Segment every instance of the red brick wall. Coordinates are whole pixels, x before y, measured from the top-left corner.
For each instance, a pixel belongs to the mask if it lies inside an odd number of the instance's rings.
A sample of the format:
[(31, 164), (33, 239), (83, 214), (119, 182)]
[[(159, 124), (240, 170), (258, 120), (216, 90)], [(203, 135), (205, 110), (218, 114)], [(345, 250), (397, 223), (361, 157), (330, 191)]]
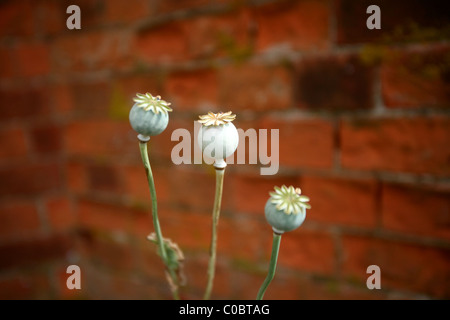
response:
[[(381, 299), (450, 298), (450, 26), (448, 1), (316, 0), (287, 1), (137, 0), (97, 0), (87, 1), (20, 0), (0, 2), (0, 298), (107, 298), (161, 299), (171, 297), (155, 247), (144, 239), (153, 229), (150, 217), (150, 200), (136, 138), (126, 118), (136, 92), (150, 92), (174, 103), (168, 130), (150, 141), (150, 155), (155, 176), (163, 234), (179, 244), (186, 254), (187, 285), (181, 293), (184, 298), (201, 298), (205, 284), (214, 184), (214, 171), (206, 165), (174, 165), (171, 160), (171, 132), (178, 127), (193, 131), (193, 120), (204, 111), (232, 111), (237, 114), (237, 128), (280, 129), (280, 170), (276, 176), (260, 176), (259, 165), (231, 165), (227, 168), (219, 233), (217, 273), (213, 298), (253, 299), (264, 278), (270, 254), (271, 230), (264, 219), (263, 207), (273, 185), (295, 184), (311, 197), (312, 207), (302, 228), (283, 236), (277, 274), (265, 297), (272, 299)], [(81, 265), (82, 290), (75, 292), (66, 289), (66, 267), (71, 264)], [(81, 9), (81, 30), (66, 29), (66, 7), (77, 3)], [(366, 29), (366, 7), (377, 3), (381, 9), (381, 30)], [(381, 267), (381, 290), (366, 289), (366, 267), (374, 264)]]

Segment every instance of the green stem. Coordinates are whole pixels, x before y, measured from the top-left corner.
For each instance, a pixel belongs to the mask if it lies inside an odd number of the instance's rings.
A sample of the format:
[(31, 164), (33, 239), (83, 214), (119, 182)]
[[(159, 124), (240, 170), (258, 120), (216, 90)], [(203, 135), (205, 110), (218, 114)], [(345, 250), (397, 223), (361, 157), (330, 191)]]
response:
[(208, 300), (210, 297), (213, 285), (214, 278), (215, 272), (216, 256), (217, 238), (217, 227), (219, 219), (220, 214), (221, 202), (223, 190), (223, 186), (224, 174), (225, 168), (216, 168), (216, 176), (215, 197), (213, 211), (212, 236), (211, 241), (210, 252), (210, 256), (207, 273), (208, 277), (206, 289), (204, 295), (204, 300)]
[(273, 235), (273, 240), (271, 257), (268, 274), (263, 283), (257, 295), (257, 300), (262, 300), (266, 290), (270, 283), (274, 277), (276, 269), (277, 261), (279, 250), (281, 239), (281, 234), (278, 234), (274, 232)]
[(152, 206), (152, 213), (153, 223), (157, 239), (158, 246), (161, 257), (169, 273), (172, 280), (175, 285), (176, 289), (172, 290), (174, 299), (178, 300), (179, 298), (177, 284), (177, 277), (174, 270), (169, 267), (168, 263), (167, 254), (164, 246), (164, 242), (159, 221), (158, 217), (157, 204), (157, 199), (155, 186), (152, 172), (148, 155), (147, 146), (147, 142), (139, 141), (141, 157), (145, 168), (146, 173), (151, 196)]

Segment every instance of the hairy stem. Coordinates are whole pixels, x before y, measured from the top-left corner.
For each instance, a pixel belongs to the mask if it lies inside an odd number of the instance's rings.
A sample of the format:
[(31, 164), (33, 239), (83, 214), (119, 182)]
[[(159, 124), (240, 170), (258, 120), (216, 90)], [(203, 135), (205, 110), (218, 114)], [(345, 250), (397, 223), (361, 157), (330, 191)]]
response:
[(225, 168), (216, 168), (216, 178), (215, 195), (213, 211), (212, 234), (211, 240), (210, 251), (210, 256), (207, 273), (208, 277), (206, 289), (204, 295), (204, 300), (208, 300), (211, 294), (215, 273), (216, 256), (217, 238), (217, 227), (219, 219), (220, 213), (222, 194), (223, 190), (223, 186), (224, 174)]
[(273, 235), (272, 251), (271, 256), (268, 274), (259, 290), (256, 300), (262, 300), (265, 293), (275, 274), (280, 245), (281, 239), (281, 234), (278, 234), (274, 232)]
[(164, 246), (164, 242), (159, 221), (158, 217), (157, 204), (157, 199), (155, 186), (152, 172), (148, 155), (147, 146), (147, 142), (140, 141), (140, 148), (141, 156), (145, 169), (146, 173), (151, 196), (152, 206), (152, 215), (153, 223), (157, 239), (158, 246), (161, 257), (168, 271), (173, 283), (175, 284), (175, 289), (172, 290), (173, 295), (175, 300), (179, 299), (177, 283), (177, 277), (175, 271), (169, 267), (168, 262), (167, 254)]

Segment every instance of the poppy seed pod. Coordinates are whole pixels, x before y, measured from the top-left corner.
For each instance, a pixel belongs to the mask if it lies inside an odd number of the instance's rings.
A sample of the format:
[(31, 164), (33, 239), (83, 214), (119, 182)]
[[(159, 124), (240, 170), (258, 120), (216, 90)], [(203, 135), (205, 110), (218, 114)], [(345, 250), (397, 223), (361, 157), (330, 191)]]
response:
[(159, 134), (165, 130), (168, 124), (169, 118), (168, 112), (172, 111), (168, 102), (161, 100), (161, 96), (153, 96), (149, 93), (144, 94), (146, 95), (138, 94), (134, 99), (135, 103), (131, 109), (129, 115), (129, 120), (133, 129), (141, 135), (146, 136), (154, 136)]
[(239, 140), (239, 136), (236, 128), (232, 123), (236, 116), (231, 114), (231, 111), (228, 112), (215, 114), (210, 112), (206, 115), (201, 116), (199, 121), (202, 125), (198, 135), (198, 143), (204, 155), (215, 160), (215, 165), (219, 167), (227, 166), (224, 160), (235, 152), (238, 146)]
[(266, 219), (276, 233), (281, 234), (287, 231), (291, 231), (299, 227), (304, 221), (306, 217), (306, 209), (310, 209), (312, 207), (307, 203), (309, 200), (308, 196), (301, 195), (301, 191), (298, 187), (296, 190), (293, 186), (287, 187), (283, 185), (281, 188), (275, 187), (275, 192), (270, 192), (270, 197), (266, 203), (265, 208), (265, 215)]

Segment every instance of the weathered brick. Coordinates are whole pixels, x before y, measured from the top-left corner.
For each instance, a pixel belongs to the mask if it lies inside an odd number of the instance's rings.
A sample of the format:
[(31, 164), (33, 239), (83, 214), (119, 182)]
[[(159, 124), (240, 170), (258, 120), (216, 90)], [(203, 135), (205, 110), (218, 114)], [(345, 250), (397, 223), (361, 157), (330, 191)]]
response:
[(0, 104), (3, 108), (0, 108), (0, 120), (21, 119), (26, 119), (33, 118), (40, 116), (48, 115), (51, 110), (50, 101), (47, 88), (41, 87), (14, 89), (7, 90), (5, 89), (0, 89)]
[(418, 108), (423, 107), (434, 108), (446, 108), (450, 107), (449, 99), (450, 95), (450, 51), (448, 47), (442, 47), (432, 50), (419, 50), (407, 53), (393, 52), (387, 57), (386, 57), (381, 69), (381, 79), (383, 100), (386, 106), (392, 108)]
[(441, 147), (450, 144), (449, 119), (444, 117), (432, 116), (430, 117), (398, 118), (394, 119), (353, 120), (343, 121), (341, 127), (341, 163), (346, 168), (369, 170), (383, 170), (448, 175), (450, 171), (448, 149)]
[(382, 190), (382, 200), (381, 204), (382, 216), (382, 223), (384, 228), (391, 230), (409, 234), (420, 235), (450, 239), (450, 202), (449, 191), (430, 187), (416, 187), (408, 185), (392, 184), (384, 184)]
[[(125, 194), (134, 201), (138, 201), (150, 205), (151, 198), (147, 178), (143, 164), (136, 165), (132, 165), (122, 166), (118, 168), (121, 176), (121, 181), (123, 181), (123, 190), (122, 194)], [(168, 178), (171, 174), (170, 169), (159, 166), (152, 166), (152, 171), (157, 195), (158, 203), (168, 202), (170, 194), (170, 182)]]
[(86, 83), (72, 84), (70, 88), (70, 98), (73, 105), (73, 114), (77, 116), (86, 117), (101, 117), (103, 118), (107, 116), (112, 102), (112, 93), (110, 83), (101, 82), (96, 83)]
[(57, 260), (64, 259), (67, 254), (73, 249), (72, 241), (66, 236), (60, 235), (48, 236), (50, 237), (32, 239), (11, 243), (4, 244), (0, 245), (0, 269), (16, 268), (20, 266), (29, 266), (36, 267), (37, 264), (47, 262), (53, 260)]
[(110, 155), (123, 155), (132, 154), (139, 158), (139, 148), (137, 138), (128, 122), (99, 119), (100, 120), (92, 120), (80, 121), (69, 124), (66, 128), (64, 137), (64, 141), (67, 152), (71, 155), (84, 156), (99, 156), (104, 157)]
[[(16, 70), (14, 57), (13, 50), (10, 48), (6, 46), (2, 46), (1, 48), (0, 46), (0, 61), (3, 61), (0, 65), (0, 79), (9, 79), (13, 78), (16, 74)], [(9, 62), (9, 63), (5, 63), (5, 62)]]
[[(299, 229), (283, 236), (281, 242), (278, 263), (282, 266), (287, 266), (298, 270), (307, 271), (315, 273), (332, 275), (335, 271), (335, 252), (334, 243), (332, 237), (328, 233), (314, 231), (303, 229)], [(267, 248), (267, 255), (270, 254), (269, 248)]]
[(18, 65), (19, 73), (22, 76), (27, 77), (40, 76), (44, 76), (50, 73), (50, 54), (49, 45), (45, 43), (22, 43), (15, 48), (15, 52)]
[(255, 11), (255, 18), (257, 25), (257, 38), (256, 45), (258, 50), (264, 50), (276, 46), (288, 46), (295, 50), (316, 49), (320, 49), (328, 47), (329, 43), (329, 29), (330, 19), (329, 15), (330, 11), (328, 1), (307, 1), (286, 1), (279, 3), (274, 3), (258, 7)]
[(279, 160), (280, 166), (285, 166), (299, 168), (305, 167), (314, 168), (329, 168), (333, 165), (334, 149), (334, 133), (333, 125), (330, 121), (319, 119), (303, 120), (292, 118), (288, 119), (274, 118), (265, 118), (260, 122), (260, 127), (268, 130), (275, 129), (279, 129)]
[(131, 63), (131, 58), (129, 49), (131, 45), (131, 37), (128, 31), (113, 32), (95, 31), (90, 32), (78, 33), (73, 35), (69, 34), (64, 36), (58, 37), (52, 44), (52, 69), (56, 73), (65, 74), (69, 72), (75, 73), (95, 71), (103, 70), (112, 68), (116, 70), (120, 70), (127, 69)]
[(14, 127), (10, 128), (2, 128), (0, 131), (0, 159), (8, 159), (22, 157), (27, 154), (27, 148), (25, 135), (23, 129), (19, 127)]
[[(211, 232), (211, 228), (212, 218), (211, 214), (194, 212), (190, 210), (168, 210), (163, 209), (158, 212), (161, 223), (162, 232), (164, 237), (171, 239), (179, 245), (181, 249), (186, 248), (198, 250), (206, 252), (209, 247)], [(154, 228), (150, 225), (151, 231)]]
[(14, 1), (11, 0), (7, 1), (2, 1), (0, 4), (0, 35), (3, 37), (26, 36), (30, 36), (34, 33), (34, 28), (33, 5), (31, 1)]
[(129, 207), (96, 201), (82, 200), (77, 205), (79, 222), (82, 227), (90, 228), (96, 230), (100, 230), (112, 232), (123, 232), (121, 233), (133, 232), (134, 226), (135, 216), (141, 214), (140, 211)]
[(109, 0), (105, 2), (105, 19), (107, 23), (132, 23), (144, 18), (149, 17), (152, 13), (152, 5), (148, 1), (144, 0), (133, 0), (129, 2), (125, 2), (121, 0)]
[(219, 70), (219, 104), (225, 106), (236, 112), (247, 110), (254, 110), (258, 111), (287, 109), (291, 106), (292, 88), (291, 74), (288, 69), (283, 66), (264, 66), (253, 64), (248, 64), (244, 65), (230, 65)]
[(295, 83), (295, 90), (297, 106), (302, 109), (319, 110), (332, 110), (330, 111), (343, 110), (370, 109), (373, 105), (373, 70), (368, 66), (361, 63), (357, 57), (353, 56), (330, 56), (332, 57), (312, 58), (302, 60), (297, 69)]
[(32, 152), (35, 154), (55, 154), (60, 152), (62, 148), (62, 131), (60, 125), (50, 124), (36, 126), (31, 129), (30, 135), (32, 147)]
[(310, 197), (312, 209), (307, 212), (307, 218), (312, 220), (330, 224), (346, 225), (364, 227), (375, 227), (377, 220), (376, 214), (377, 190), (377, 186), (375, 182), (371, 180), (348, 180), (340, 178), (327, 178), (308, 176), (301, 177), (301, 188), (303, 193)]
[(171, 0), (167, 0), (165, 1), (159, 2), (157, 5), (157, 11), (160, 12), (165, 13), (169, 13), (183, 10), (187, 10), (197, 8), (206, 5), (210, 3), (210, 1), (206, 0), (193, 0), (187, 1)]
[(136, 53), (136, 58), (144, 62), (157, 63), (165, 63), (184, 60), (183, 59), (187, 56), (188, 46), (186, 39), (184, 27), (182, 23), (183, 22), (176, 21), (154, 27), (149, 30), (144, 30), (136, 34), (133, 44), (133, 49)]
[(42, 272), (34, 272), (28, 273), (16, 274), (0, 280), (0, 299), (5, 300), (28, 300), (51, 299), (51, 286), (47, 275)]
[(88, 177), (84, 164), (74, 161), (67, 161), (65, 169), (65, 174), (67, 178), (67, 184), (69, 191), (76, 193), (81, 193), (79, 194), (87, 193), (89, 189)]
[(89, 183), (89, 186), (92, 192), (119, 192), (122, 190), (120, 178), (118, 171), (114, 166), (108, 165), (98, 165), (94, 164), (87, 167), (87, 171)]
[(59, 166), (55, 164), (46, 164), (44, 165), (29, 164), (25, 165), (17, 165), (0, 168), (0, 181), (3, 181), (0, 185), (0, 196), (19, 195), (35, 195), (47, 191), (57, 190), (62, 184), (62, 179)]
[(438, 298), (448, 298), (450, 294), (448, 286), (450, 275), (449, 250), (444, 248), (436, 248), (411, 244), (407, 244), (391, 241), (359, 236), (346, 236), (342, 239), (343, 257), (343, 262), (342, 264), (344, 276), (359, 280), (365, 283), (369, 275), (366, 272), (368, 266), (373, 265), (379, 266), (381, 271), (381, 288), (397, 288), (431, 295)]
[(5, 239), (17, 237), (21, 237), (25, 234), (29, 234), (38, 233), (40, 226), (40, 222), (36, 207), (33, 203), (29, 203), (13, 202), (11, 201), (8, 203), (0, 205), (0, 238)]
[[(345, 44), (374, 41), (388, 42), (393, 41), (401, 42), (422, 41), (428, 38), (433, 40), (437, 40), (449, 34), (444, 30), (448, 29), (448, 19), (449, 3), (438, 0), (425, 1), (415, 0), (408, 1), (406, 0), (395, 1), (381, 0), (364, 0), (360, 1), (344, 0), (339, 0), (337, 4), (337, 40), (339, 44)], [(375, 5), (379, 6), (381, 13), (381, 29), (367, 29), (366, 22), (370, 15), (365, 12), (370, 5)]]
[(197, 70), (199, 71), (181, 72), (173, 73), (169, 75), (165, 83), (167, 96), (167, 100), (171, 102), (174, 109), (179, 110), (196, 110), (207, 111), (218, 106), (218, 85), (217, 72), (214, 70)]
[(52, 230), (57, 231), (66, 231), (72, 229), (76, 224), (76, 220), (75, 213), (72, 207), (70, 200), (65, 197), (62, 196), (58, 197), (54, 197), (50, 198), (46, 201), (45, 206), (48, 221)]
[(213, 15), (206, 15), (198, 16), (194, 18), (172, 21), (144, 28), (137, 34), (134, 43), (138, 58), (145, 62), (152, 63), (171, 63), (185, 61), (189, 59), (203, 59), (212, 57), (227, 56), (233, 59), (240, 60), (248, 55), (251, 51), (251, 47), (250, 36), (252, 32), (252, 25), (248, 11), (241, 10), (229, 13)]

